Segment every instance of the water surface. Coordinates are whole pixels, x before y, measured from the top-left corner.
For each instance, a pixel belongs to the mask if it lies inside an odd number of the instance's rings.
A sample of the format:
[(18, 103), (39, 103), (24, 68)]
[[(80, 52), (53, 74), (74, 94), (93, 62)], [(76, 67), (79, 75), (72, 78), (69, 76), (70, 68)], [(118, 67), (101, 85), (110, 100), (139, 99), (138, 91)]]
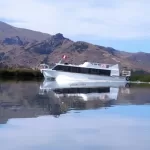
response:
[(150, 149), (150, 105), (149, 107), (150, 99), (150, 88), (144, 87), (131, 87), (123, 85), (109, 85), (101, 84), (101, 86), (94, 84), (96, 86), (85, 84), (77, 84), (73, 87), (66, 85), (59, 86), (54, 82), (45, 82), (44, 84), (39, 82), (1, 82), (0, 85), (0, 149), (5, 150), (47, 150), (51, 149), (56, 150), (63, 150), (70, 149), (74, 150), (78, 149), (97, 150), (101, 149), (108, 150), (132, 150), (134, 149), (139, 150), (143, 149), (148, 150)]

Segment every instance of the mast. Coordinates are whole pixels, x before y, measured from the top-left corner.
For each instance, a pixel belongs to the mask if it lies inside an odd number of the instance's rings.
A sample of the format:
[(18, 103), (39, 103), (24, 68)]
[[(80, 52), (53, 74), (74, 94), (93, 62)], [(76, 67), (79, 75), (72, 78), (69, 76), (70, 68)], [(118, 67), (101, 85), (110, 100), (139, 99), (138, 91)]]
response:
[(64, 54), (58, 63), (61, 64), (62, 60), (67, 58), (66, 54), (65, 56)]

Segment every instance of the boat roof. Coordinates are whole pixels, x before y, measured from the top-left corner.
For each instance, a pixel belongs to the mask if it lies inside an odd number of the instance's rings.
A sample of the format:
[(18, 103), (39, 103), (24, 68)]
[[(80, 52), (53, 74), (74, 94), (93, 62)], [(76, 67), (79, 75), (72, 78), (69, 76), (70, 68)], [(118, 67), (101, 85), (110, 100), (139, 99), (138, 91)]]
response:
[(97, 63), (88, 62), (84, 62), (83, 64), (78, 65), (66, 63), (62, 64), (64, 63), (56, 63), (56, 65), (70, 66), (79, 67), (89, 68), (100, 69), (105, 69), (108, 70), (106, 69), (111, 70), (109, 69), (114, 70), (118, 70), (119, 69), (119, 65), (117, 64), (111, 64)]

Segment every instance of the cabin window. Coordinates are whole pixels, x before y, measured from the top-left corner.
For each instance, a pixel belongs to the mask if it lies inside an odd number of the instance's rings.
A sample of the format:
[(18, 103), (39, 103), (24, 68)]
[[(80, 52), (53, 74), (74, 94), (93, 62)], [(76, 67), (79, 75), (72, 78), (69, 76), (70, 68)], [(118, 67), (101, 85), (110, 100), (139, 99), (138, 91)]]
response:
[(91, 69), (89, 67), (88, 72), (88, 74), (91, 74)]
[(77, 73), (78, 69), (77, 71), (77, 67), (71, 67), (71, 72), (76, 73)]
[(110, 76), (111, 71), (109, 70), (107, 70), (99, 69), (99, 75), (105, 75)]
[(98, 69), (91, 69), (91, 74), (99, 74)]
[(110, 70), (99, 69), (89, 68), (76, 67), (72, 66), (67, 66), (57, 65), (57, 66), (52, 69), (54, 70), (58, 70), (67, 72), (78, 73), (90, 74), (97, 75), (101, 75), (110, 76), (111, 72)]
[(72, 68), (68, 66), (68, 70), (70, 73)]
[(81, 70), (83, 68), (78, 67), (78, 73), (82, 73)]
[(63, 66), (61, 66), (62, 69), (60, 70), (65, 71), (65, 67)]
[(63, 66), (62, 69), (63, 67), (63, 71), (67, 72), (71, 72), (70, 71), (71, 68), (68, 66)]
[(62, 70), (62, 66), (58, 65), (56, 66), (51, 70)]
[(81, 73), (88, 73), (88, 68), (81, 68)]

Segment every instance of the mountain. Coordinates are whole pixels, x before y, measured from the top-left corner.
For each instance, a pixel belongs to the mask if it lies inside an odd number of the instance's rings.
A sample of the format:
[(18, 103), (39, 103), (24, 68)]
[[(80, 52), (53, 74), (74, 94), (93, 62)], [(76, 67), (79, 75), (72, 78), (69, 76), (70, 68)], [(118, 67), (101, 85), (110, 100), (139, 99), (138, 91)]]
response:
[[(7, 38), (17, 37), (21, 39), (21, 40), (32, 41), (36, 40), (37, 41), (45, 40), (47, 38), (51, 36), (48, 34), (39, 32), (26, 29), (17, 28), (12, 26), (0, 21), (0, 40), (4, 40), (5, 38), (7, 41)], [(7, 45), (7, 42), (6, 43)]]
[(59, 33), (55, 35), (51, 35), (44, 33), (39, 32), (25, 29), (17, 28), (2, 22), (0, 22), (0, 66), (19, 67), (31, 67), (33, 68), (37, 66), (41, 63), (48, 63), (48, 64), (57, 62), (61, 59), (62, 55), (67, 54), (67, 62), (76, 64), (83, 63), (85, 60), (93, 62), (110, 63), (116, 64), (117, 62), (122, 67), (127, 67), (134, 70), (142, 70), (150, 72), (150, 54), (142, 52), (138, 53), (131, 53), (117, 50), (110, 47), (106, 47), (92, 44), (82, 41), (75, 42), (69, 39), (64, 37), (63, 34)]

